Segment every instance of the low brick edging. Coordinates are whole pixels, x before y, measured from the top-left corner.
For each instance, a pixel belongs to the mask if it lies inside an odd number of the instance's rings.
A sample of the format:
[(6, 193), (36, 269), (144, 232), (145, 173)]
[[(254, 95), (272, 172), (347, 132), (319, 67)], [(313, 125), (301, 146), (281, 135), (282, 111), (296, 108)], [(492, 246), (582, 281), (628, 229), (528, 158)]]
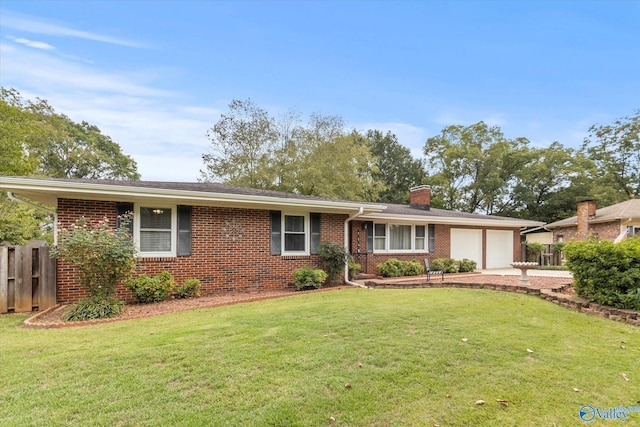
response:
[[(601, 305), (578, 296), (562, 293), (572, 285), (566, 284), (547, 289), (541, 289), (520, 285), (506, 285), (475, 283), (436, 282), (414, 283), (407, 284), (388, 282), (365, 282), (365, 286), (374, 289), (405, 289), (428, 288), (449, 288), (494, 290), (533, 295), (575, 311), (606, 318), (635, 326), (640, 326), (640, 312)], [(62, 304), (58, 304), (25, 320), (23, 324), (24, 328), (59, 328), (94, 325), (156, 316), (158, 313), (145, 314), (129, 318), (114, 318), (75, 322), (39, 323), (38, 319), (55, 310), (66, 306)], [(287, 291), (265, 294), (240, 294), (232, 300), (217, 302), (197, 308), (210, 308), (283, 297), (313, 292), (323, 292), (351, 288), (350, 286), (338, 286), (306, 291)], [(189, 310), (195, 307), (189, 307), (172, 311), (176, 312)]]
[(480, 289), (504, 291), (534, 295), (539, 296), (541, 289), (536, 288), (532, 288), (528, 286), (516, 285), (505, 285), (495, 284), (452, 282), (440, 282), (436, 280), (432, 282), (414, 283), (373, 282), (365, 282), (365, 285), (370, 288), (377, 289), (405, 289), (428, 288), (451, 288), (474, 289)]
[(577, 296), (563, 293), (567, 289), (572, 285), (568, 284), (560, 285), (546, 289), (532, 288), (528, 286), (518, 285), (500, 285), (494, 284), (472, 283), (439, 282), (407, 283), (379, 282), (367, 281), (365, 286), (375, 289), (405, 289), (428, 288), (448, 288), (481, 289), (494, 290), (533, 295), (554, 303), (581, 313), (598, 316), (625, 323), (634, 326), (640, 326), (640, 312), (632, 310), (622, 309), (598, 304)]
[(573, 295), (564, 294), (551, 289), (541, 289), (540, 297), (544, 299), (573, 310), (583, 313), (602, 317), (636, 326), (640, 326), (640, 312), (632, 310), (624, 309), (601, 305), (590, 301), (584, 298)]

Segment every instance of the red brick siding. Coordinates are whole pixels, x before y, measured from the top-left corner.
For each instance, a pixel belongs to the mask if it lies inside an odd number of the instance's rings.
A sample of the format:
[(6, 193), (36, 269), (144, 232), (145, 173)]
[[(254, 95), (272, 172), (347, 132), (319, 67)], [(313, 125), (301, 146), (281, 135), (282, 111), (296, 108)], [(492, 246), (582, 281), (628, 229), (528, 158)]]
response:
[[(371, 274), (376, 273), (376, 266), (391, 258), (393, 258), (405, 261), (415, 259), (422, 262), (425, 257), (431, 261), (438, 258), (449, 258), (451, 254), (450, 250), (451, 246), (451, 225), (435, 224), (435, 248), (434, 252), (397, 253), (368, 253), (366, 257), (366, 266), (363, 265), (363, 271)], [(363, 221), (356, 221), (351, 222), (351, 237), (350, 246), (352, 254), (355, 254), (360, 247), (360, 252), (366, 252), (366, 232), (362, 228)], [(514, 244), (513, 251), (513, 257), (514, 261), (520, 261), (520, 230), (508, 228), (491, 228), (494, 230), (509, 230), (513, 231)], [(483, 229), (483, 265), (478, 265), (478, 268), (483, 268), (486, 263), (486, 255), (487, 251), (486, 242), (486, 229), (479, 227), (470, 227), (456, 226), (454, 228)], [(365, 261), (365, 257), (361, 257), (359, 261), (364, 265)]]
[(575, 240), (584, 240), (591, 236), (596, 236), (604, 240), (614, 241), (613, 240), (620, 235), (620, 220), (610, 221), (612, 222), (589, 224), (589, 225), (585, 235), (579, 234), (577, 226), (558, 228), (553, 230), (553, 236), (554, 242), (558, 241), (561, 235), (564, 242), (569, 242)]
[[(141, 258), (137, 264), (136, 273), (154, 275), (165, 270), (171, 273), (179, 284), (192, 277), (201, 280), (203, 293), (210, 294), (226, 292), (249, 292), (261, 290), (282, 290), (292, 286), (292, 272), (303, 265), (319, 265), (318, 255), (290, 257), (270, 254), (270, 214), (267, 210), (209, 207), (194, 206), (192, 214), (192, 256), (164, 258)], [(82, 215), (92, 221), (100, 220), (105, 216), (115, 224), (116, 214), (116, 202), (106, 202), (60, 199), (58, 205), (58, 215), (61, 227), (67, 227)], [(73, 302), (87, 295), (75, 282), (73, 267), (63, 262), (58, 262), (58, 301), (64, 303)], [(321, 242), (328, 241), (342, 245), (345, 215), (321, 214)], [(118, 288), (118, 297), (128, 300), (132, 299), (131, 293), (120, 284)]]
[(429, 186), (422, 186), (411, 189), (410, 194), (410, 203), (411, 207), (426, 208), (430, 207), (431, 201), (431, 190)]

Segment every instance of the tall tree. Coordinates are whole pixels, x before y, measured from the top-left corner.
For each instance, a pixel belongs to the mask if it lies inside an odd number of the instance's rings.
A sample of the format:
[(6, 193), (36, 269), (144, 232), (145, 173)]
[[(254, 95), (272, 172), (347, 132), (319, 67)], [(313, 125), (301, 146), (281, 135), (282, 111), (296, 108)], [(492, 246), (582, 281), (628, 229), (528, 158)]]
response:
[(86, 122), (76, 123), (65, 115), (56, 113), (46, 100), (36, 99), (36, 101), (24, 100), (16, 90), (0, 88), (0, 111), (2, 115), (0, 122), (0, 144), (6, 156), (10, 156), (13, 161), (3, 162), (2, 173), (22, 175), (37, 174), (50, 177), (120, 179), (139, 179), (136, 162), (129, 156), (123, 154), (118, 144), (112, 141), (110, 137), (102, 134), (97, 127)]
[(46, 124), (40, 121), (32, 114), (28, 110), (18, 91), (11, 89), (0, 88), (0, 175), (10, 175), (19, 176), (36, 174), (38, 166), (37, 159), (30, 155), (29, 148), (33, 141), (44, 137), (46, 131), (52, 128)]
[(371, 153), (375, 157), (377, 170), (374, 176), (384, 187), (376, 201), (386, 203), (409, 204), (409, 189), (415, 186), (423, 184), (426, 176), (424, 169), (424, 162), (419, 159), (414, 159), (409, 149), (401, 145), (394, 134), (389, 131), (385, 134), (378, 130), (370, 130), (365, 134), (371, 145)]
[[(33, 175), (66, 178), (139, 179), (135, 161), (121, 152), (120, 147), (107, 136), (102, 134), (98, 128), (85, 122), (79, 124), (74, 122), (66, 116), (58, 113), (44, 100), (38, 99), (32, 101), (23, 99), (18, 91), (13, 89), (0, 88), (0, 175), (27, 176)], [(10, 200), (4, 194), (0, 194), (0, 242), (5, 241), (16, 244), (21, 244), (32, 239), (42, 239), (51, 240), (50, 223), (53, 220), (41, 212)]]
[(501, 214), (512, 209), (508, 206), (513, 204), (511, 189), (515, 183), (515, 176), (527, 161), (528, 140), (521, 138), (510, 140), (506, 139), (498, 126), (490, 127), (482, 121), (466, 127), (459, 125), (450, 126), (442, 130), (441, 134), (428, 139), (424, 148), (426, 158), (428, 181), (434, 189), (432, 201), (432, 205), (447, 209), (488, 214)]
[(233, 100), (229, 105), (229, 112), (222, 114), (220, 118), (207, 133), (211, 145), (209, 153), (202, 155), (207, 171), (201, 171), (201, 179), (206, 180), (221, 180), (230, 184), (255, 188), (270, 188), (276, 179), (269, 167), (275, 160), (274, 155), (277, 148), (278, 132), (274, 118), (265, 110), (257, 106), (250, 98), (246, 100)]
[(552, 222), (575, 215), (576, 201), (591, 194), (590, 176), (593, 171), (593, 163), (579, 153), (572, 149), (563, 147), (559, 142), (555, 142), (546, 148), (531, 148), (527, 156), (527, 162), (516, 175), (516, 183), (513, 189), (514, 208), (512, 212), (504, 212), (509, 216), (517, 216), (523, 218), (548, 222)]
[(640, 110), (637, 110), (634, 115), (624, 117), (615, 121), (609, 125), (594, 125), (589, 130), (589, 136), (585, 139), (582, 149), (596, 164), (598, 172), (598, 178), (603, 184), (611, 187), (618, 194), (617, 201), (640, 197)]
[(229, 112), (223, 114), (209, 131), (210, 151), (202, 156), (206, 168), (201, 173), (201, 181), (220, 181), (230, 184), (254, 188), (284, 191), (317, 196), (364, 200), (377, 197), (380, 186), (371, 176), (375, 171), (375, 163), (368, 143), (356, 132), (348, 133), (341, 117), (311, 114), (307, 123), (303, 123), (298, 113), (289, 111), (278, 120), (250, 100), (233, 100), (229, 106)]
[(368, 142), (364, 136), (353, 130), (349, 135), (331, 134), (325, 135), (328, 139), (320, 139), (312, 143), (307, 156), (300, 157), (298, 165), (298, 192), (304, 194), (335, 198), (346, 200), (376, 200), (382, 186), (373, 176), (377, 171), (374, 158), (371, 154)]

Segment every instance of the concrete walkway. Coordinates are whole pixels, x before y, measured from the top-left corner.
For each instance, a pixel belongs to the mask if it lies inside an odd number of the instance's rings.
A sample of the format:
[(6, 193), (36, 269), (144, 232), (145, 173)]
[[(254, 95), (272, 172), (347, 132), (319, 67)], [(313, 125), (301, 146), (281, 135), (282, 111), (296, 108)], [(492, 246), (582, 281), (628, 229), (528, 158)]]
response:
[[(529, 269), (526, 274), (531, 277), (546, 277), (569, 278), (574, 278), (571, 272), (564, 270), (547, 270)], [(508, 276), (520, 276), (521, 274), (520, 269), (510, 268), (500, 268), (496, 269), (489, 269), (481, 270), (481, 274), (491, 275)]]

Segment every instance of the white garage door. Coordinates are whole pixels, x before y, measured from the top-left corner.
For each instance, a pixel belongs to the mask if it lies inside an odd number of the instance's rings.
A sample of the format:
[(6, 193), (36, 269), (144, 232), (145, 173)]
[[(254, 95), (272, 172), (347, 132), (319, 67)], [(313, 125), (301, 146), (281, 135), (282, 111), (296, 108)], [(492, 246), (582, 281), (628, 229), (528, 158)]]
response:
[(514, 234), (512, 231), (498, 230), (487, 230), (486, 235), (487, 240), (486, 245), (487, 250), (486, 257), (486, 268), (500, 268), (509, 267), (513, 261), (514, 239)]
[(458, 260), (469, 259), (477, 263), (477, 268), (482, 269), (482, 230), (476, 229), (459, 229), (451, 228), (451, 258)]

